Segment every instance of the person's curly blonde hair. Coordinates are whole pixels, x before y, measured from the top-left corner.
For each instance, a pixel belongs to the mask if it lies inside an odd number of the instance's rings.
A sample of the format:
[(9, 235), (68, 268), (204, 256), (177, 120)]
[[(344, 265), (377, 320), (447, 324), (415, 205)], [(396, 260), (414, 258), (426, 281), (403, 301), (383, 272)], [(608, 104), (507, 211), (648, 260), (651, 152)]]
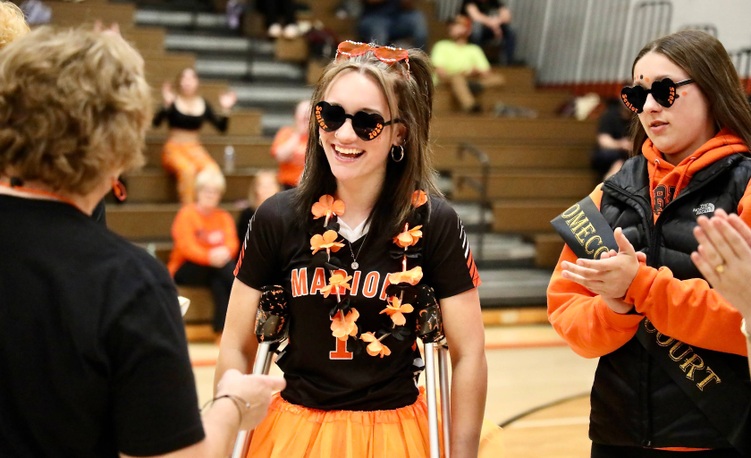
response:
[(30, 29), (25, 20), (22, 10), (16, 5), (8, 1), (0, 1), (0, 49), (1, 49), (16, 39), (28, 33)]
[(55, 189), (84, 195), (94, 189), (107, 175), (142, 165), (145, 134), (151, 118), (151, 92), (144, 78), (143, 58), (117, 34), (74, 29), (60, 31), (42, 27), (11, 43), (0, 52), (0, 174), (27, 180), (39, 180)]

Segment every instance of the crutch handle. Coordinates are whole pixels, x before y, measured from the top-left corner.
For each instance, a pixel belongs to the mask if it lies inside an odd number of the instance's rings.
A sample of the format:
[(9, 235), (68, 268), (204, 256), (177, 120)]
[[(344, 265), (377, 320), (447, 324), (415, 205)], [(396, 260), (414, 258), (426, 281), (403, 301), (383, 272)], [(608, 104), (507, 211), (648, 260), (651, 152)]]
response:
[[(255, 327), (255, 333), (259, 343), (253, 367), (253, 374), (268, 374), (274, 353), (280, 342), (287, 338), (287, 299), (283, 288), (278, 285), (264, 286), (256, 314)], [(242, 429), (238, 434), (232, 453), (231, 458), (245, 458), (250, 444), (250, 432)]]
[[(417, 313), (416, 334), (424, 342), (424, 349), (426, 376), (426, 395), (428, 407), (428, 422), (430, 449), (430, 458), (440, 458), (442, 449), (444, 458), (449, 458), (450, 396), (447, 365), (447, 347), (445, 343), (441, 310), (433, 289), (427, 285), (417, 285), (415, 302)], [(440, 440), (439, 423), (439, 415), (442, 422), (443, 441)], [(441, 412), (438, 408), (438, 396), (437, 389), (440, 393)], [(438, 355), (437, 362), (435, 356), (437, 350)], [(438, 367), (438, 374), (436, 374), (436, 363)]]
[(286, 294), (281, 286), (277, 285), (266, 286), (261, 289), (262, 294), (259, 303), (256, 314), (255, 327), (255, 333), (259, 343), (266, 342), (280, 342), (286, 338), (287, 326), (287, 301)]
[(435, 295), (433, 288), (427, 285), (417, 285), (417, 296), (415, 301), (417, 313), (416, 335), (425, 343), (436, 343), (442, 341), (444, 337), (442, 317), (440, 307)]

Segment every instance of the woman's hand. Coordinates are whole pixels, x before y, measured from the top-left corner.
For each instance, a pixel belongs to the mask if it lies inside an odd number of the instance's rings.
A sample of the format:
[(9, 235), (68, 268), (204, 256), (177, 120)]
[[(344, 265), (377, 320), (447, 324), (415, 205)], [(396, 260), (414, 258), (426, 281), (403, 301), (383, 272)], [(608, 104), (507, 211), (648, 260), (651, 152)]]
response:
[(163, 103), (165, 107), (169, 107), (175, 100), (175, 94), (172, 89), (172, 84), (167, 81), (162, 84), (162, 91)]
[(282, 377), (263, 375), (244, 375), (235, 369), (229, 369), (224, 374), (216, 387), (217, 397), (227, 394), (235, 396), (250, 404), (250, 407), (243, 412), (240, 429), (252, 429), (259, 424), (266, 415), (271, 398), (272, 393), (284, 389), (286, 383)]
[(634, 248), (624, 235), (621, 228), (616, 228), (614, 234), (619, 249), (617, 253), (613, 251), (606, 253), (598, 260), (594, 260), (579, 258), (575, 264), (565, 261), (561, 264), (562, 268), (562, 277), (575, 282), (585, 287), (595, 294), (602, 296), (609, 307), (618, 313), (626, 313), (633, 307), (622, 301), (638, 270), (640, 262), (644, 262), (646, 258), (643, 253), (636, 253)]
[(219, 102), (220, 106), (225, 112), (229, 112), (233, 108), (237, 101), (237, 96), (235, 92), (230, 90), (219, 95)]
[(209, 264), (214, 267), (222, 267), (227, 264), (230, 260), (231, 254), (228, 248), (224, 246), (218, 246), (220, 247), (213, 248), (208, 252), (209, 258)]
[(701, 215), (697, 220), (698, 225), (694, 230), (694, 234), (699, 242), (699, 246), (696, 252), (692, 253), (691, 258), (707, 281), (748, 319), (751, 319), (751, 230), (736, 214), (728, 215), (722, 210), (717, 210), (711, 219)]

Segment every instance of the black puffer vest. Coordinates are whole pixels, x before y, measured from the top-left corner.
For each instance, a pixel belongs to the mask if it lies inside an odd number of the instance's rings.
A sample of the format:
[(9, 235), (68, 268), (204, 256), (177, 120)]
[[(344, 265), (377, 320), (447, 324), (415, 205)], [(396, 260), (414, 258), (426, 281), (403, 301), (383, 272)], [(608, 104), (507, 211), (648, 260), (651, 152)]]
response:
[[(635, 337), (617, 350), (600, 358), (591, 395), (590, 437), (594, 442), (609, 445), (655, 447), (729, 448), (730, 444), (708, 421), (690, 399), (656, 363)], [(647, 161), (642, 155), (629, 159), (621, 171), (604, 184), (601, 211), (612, 228), (621, 227), (636, 250), (646, 252), (649, 266), (670, 268), (675, 277), (681, 280), (702, 277), (690, 259), (690, 254), (698, 245), (692, 231), (699, 214), (710, 216), (719, 207), (730, 213), (736, 212), (751, 176), (751, 159), (739, 153), (723, 158), (695, 174), (674, 200), (666, 205), (655, 224), (652, 214)], [(748, 364), (745, 357), (697, 348), (697, 352), (719, 358), (745, 381), (749, 380)]]

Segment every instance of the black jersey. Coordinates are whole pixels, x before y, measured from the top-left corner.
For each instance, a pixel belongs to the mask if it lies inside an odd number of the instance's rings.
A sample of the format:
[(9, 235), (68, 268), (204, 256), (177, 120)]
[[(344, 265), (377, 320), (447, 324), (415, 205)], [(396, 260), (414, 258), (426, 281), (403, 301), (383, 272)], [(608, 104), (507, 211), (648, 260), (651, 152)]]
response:
[[(283, 285), (289, 296), (289, 343), (278, 361), (287, 381), (282, 397), (292, 403), (323, 410), (378, 410), (399, 408), (414, 403), (418, 394), (415, 378), (415, 369), (424, 366), (413, 336), (402, 341), (389, 337), (382, 342), (391, 349), (391, 354), (382, 358), (352, 351), (351, 341), (342, 342), (331, 335), (329, 312), (332, 304), (324, 299), (320, 289), (326, 286), (329, 273), (322, 267), (311, 267), (310, 235), (295, 222), (296, 216), (292, 210), (291, 191), (277, 194), (262, 204), (251, 221), (236, 272), (238, 280), (256, 289), (273, 284)], [(429, 223), (423, 226), (424, 240), (422, 266), (424, 274), (422, 282), (435, 288), (437, 299), (450, 297), (479, 286), (479, 278), (460, 219), (444, 199), (433, 196), (430, 200), (431, 209)], [(401, 271), (401, 260), (390, 257), (387, 252), (393, 249), (392, 234), (367, 233), (351, 245), (347, 241), (337, 256), (345, 261), (347, 273), (352, 276), (350, 297), (360, 316), (356, 323), (361, 332), (381, 330), (389, 320), (381, 311), (386, 307), (385, 283), (387, 274)], [(352, 271), (350, 247), (357, 254), (358, 269)]]

